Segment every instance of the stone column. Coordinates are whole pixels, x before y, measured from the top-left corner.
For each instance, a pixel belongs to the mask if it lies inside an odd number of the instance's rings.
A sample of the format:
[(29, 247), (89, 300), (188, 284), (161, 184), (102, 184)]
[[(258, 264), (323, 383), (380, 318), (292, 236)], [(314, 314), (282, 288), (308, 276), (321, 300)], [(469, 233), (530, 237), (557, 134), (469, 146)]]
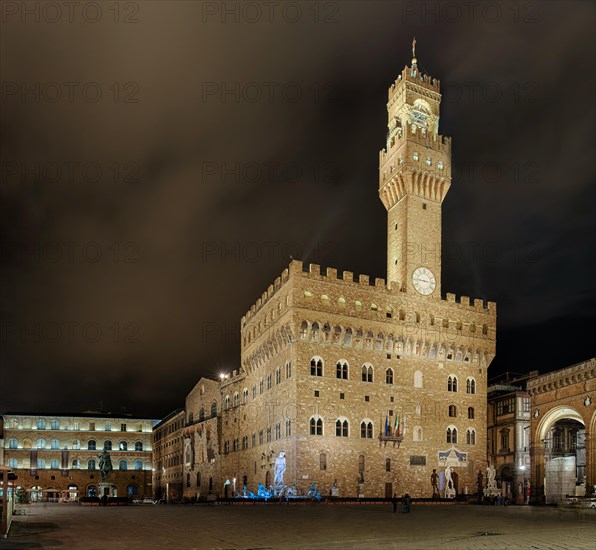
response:
[(532, 490), (531, 495), (531, 501), (543, 504), (545, 503), (545, 497), (544, 478), (545, 474), (544, 463), (544, 457), (545, 447), (542, 441), (532, 443), (530, 447), (531, 471), (531, 486)]
[(592, 496), (592, 489), (596, 481), (596, 439), (593, 434), (589, 433), (586, 429), (585, 436), (586, 476), (586, 494)]

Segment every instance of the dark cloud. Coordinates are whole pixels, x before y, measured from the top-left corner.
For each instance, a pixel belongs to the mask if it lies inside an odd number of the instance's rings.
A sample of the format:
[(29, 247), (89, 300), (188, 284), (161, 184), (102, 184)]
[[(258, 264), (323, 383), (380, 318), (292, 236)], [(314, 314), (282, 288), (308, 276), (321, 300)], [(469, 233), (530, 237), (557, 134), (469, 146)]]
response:
[[(522, 3), (518, 14), (505, 2), (499, 16), (477, 10), (466, 16), (464, 4), (425, 2), (304, 2), (302, 16), (276, 14), (251, 24), (243, 13), (222, 23), (220, 13), (203, 12), (221, 3), (138, 2), (137, 23), (114, 23), (106, 10), (97, 24), (76, 15), (73, 23), (25, 20), (3, 13), (1, 50), (2, 339), (0, 383), (12, 387), (0, 408), (89, 409), (101, 401), (115, 410), (124, 406), (141, 414), (160, 416), (179, 406), (198, 377), (239, 366), (239, 320), (293, 256), (373, 276), (385, 276), (385, 211), (377, 197), (378, 151), (385, 144), (387, 88), (410, 58), (411, 37), (417, 35), (417, 55), (423, 70), (442, 80), (441, 133), (453, 136), (454, 183), (444, 205), (444, 290), (498, 301), (499, 313), (498, 353), (492, 371), (560, 368), (593, 355), (591, 336), (594, 316), (594, 5), (587, 2)], [(462, 12), (428, 12), (436, 4), (462, 6)], [(52, 103), (55, 82), (66, 98)], [(103, 95), (93, 103), (91, 93), (99, 87)], [(22, 86), (33, 86), (34, 93), (22, 96)], [(72, 101), (66, 83), (75, 82)]]

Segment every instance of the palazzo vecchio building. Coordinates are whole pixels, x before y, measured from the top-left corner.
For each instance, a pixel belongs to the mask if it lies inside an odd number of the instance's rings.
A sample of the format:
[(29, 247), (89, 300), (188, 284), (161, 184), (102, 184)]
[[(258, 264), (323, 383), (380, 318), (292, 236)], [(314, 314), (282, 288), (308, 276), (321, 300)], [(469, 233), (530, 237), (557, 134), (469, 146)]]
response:
[(431, 476), (436, 469), (438, 489), (445, 495), (445, 469), (449, 466), (456, 493), (475, 492), (478, 472), (485, 474), (487, 463), (487, 371), (496, 352), (496, 303), (441, 292), (441, 206), (451, 185), (451, 138), (439, 135), (440, 81), (420, 72), (415, 56), (388, 89), (388, 129), (386, 147), (379, 152), (379, 196), (387, 211), (387, 280), (292, 261), (241, 319), (241, 367), (218, 381), (201, 379), (187, 398), (184, 449), (183, 491), (185, 497), (231, 496), (246, 487), (256, 493), (258, 483), (272, 485), (274, 459), (284, 450), (287, 461), (284, 483), (306, 493), (313, 481), (322, 494), (345, 496), (384, 497), (407, 492), (414, 497), (432, 496)]

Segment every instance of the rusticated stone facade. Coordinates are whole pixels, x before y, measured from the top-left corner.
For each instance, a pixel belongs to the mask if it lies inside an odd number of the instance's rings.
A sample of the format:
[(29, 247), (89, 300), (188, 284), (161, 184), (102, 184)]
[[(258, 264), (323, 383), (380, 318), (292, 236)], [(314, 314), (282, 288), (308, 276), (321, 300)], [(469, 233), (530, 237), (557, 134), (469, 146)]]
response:
[[(197, 400), (207, 409), (210, 398), (220, 402), (220, 417), (200, 422), (194, 433), (194, 460), (187, 461), (204, 477), (208, 468), (218, 485), (212, 491), (224, 496), (241, 490), (244, 485), (256, 492), (257, 484), (272, 485), (274, 457), (285, 450), (287, 463), (284, 482), (305, 493), (313, 481), (324, 494), (329, 494), (334, 484), (340, 496), (383, 497), (408, 492), (413, 496), (432, 496), (431, 475), (435, 468), (440, 475), (439, 485), (444, 492), (444, 469), (451, 465), (456, 492), (475, 491), (477, 473), (486, 469), (487, 370), (495, 354), (496, 306), (493, 302), (441, 294), (441, 207), (451, 183), (451, 140), (438, 134), (440, 94), (438, 81), (420, 73), (415, 58), (389, 89), (387, 147), (380, 153), (379, 194), (388, 212), (387, 255), (388, 281), (354, 274), (293, 261), (241, 320), (241, 367), (218, 383), (220, 395)], [(220, 457), (215, 450), (215, 463), (195, 458), (208, 424), (219, 434)], [(190, 476), (188, 494), (193, 495), (198, 489)]]

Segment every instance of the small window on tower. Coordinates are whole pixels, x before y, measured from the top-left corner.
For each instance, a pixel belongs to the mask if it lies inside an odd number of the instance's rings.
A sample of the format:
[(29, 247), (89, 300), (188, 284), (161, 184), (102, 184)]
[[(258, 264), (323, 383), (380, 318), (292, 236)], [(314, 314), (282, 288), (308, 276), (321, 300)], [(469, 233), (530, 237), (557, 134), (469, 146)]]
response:
[(367, 396), (369, 395), (365, 396), (365, 402), (369, 402), (370, 400), (369, 396)]
[(399, 224), (395, 223), (395, 228), (396, 232), (398, 229), (398, 225)]
[(340, 399), (343, 399), (341, 400), (345, 399), (345, 393), (340, 393)]
[(413, 160), (418, 161), (419, 159), (419, 155), (416, 151), (413, 155)]
[(426, 164), (430, 166), (431, 164), (432, 166), (432, 159), (430, 157), (426, 157)]
[(422, 203), (422, 207), (425, 211), (427, 209), (427, 205), (426, 203)]
[(314, 393), (314, 397), (319, 397), (320, 393), (319, 395), (319, 390), (315, 390)]
[(442, 170), (444, 166), (442, 161), (441, 163), (441, 161), (437, 163), (437, 166), (439, 170)]

